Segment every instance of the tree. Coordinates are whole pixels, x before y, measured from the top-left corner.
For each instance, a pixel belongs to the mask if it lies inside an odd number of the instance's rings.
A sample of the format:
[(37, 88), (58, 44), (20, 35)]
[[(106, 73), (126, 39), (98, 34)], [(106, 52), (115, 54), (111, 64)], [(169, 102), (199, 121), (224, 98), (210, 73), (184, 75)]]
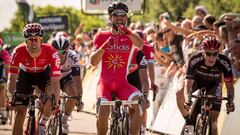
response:
[[(69, 17), (69, 22), (70, 30), (71, 30), (69, 34), (72, 35), (77, 27), (78, 27), (79, 23), (84, 23), (85, 25), (83, 31), (87, 32), (92, 30), (94, 28), (105, 27), (106, 25), (106, 21), (102, 18), (99, 17), (101, 16), (88, 16), (81, 13), (82, 12), (78, 10), (71, 7), (58, 7), (50, 6), (46, 6), (44, 7), (34, 7), (34, 10), (37, 16), (47, 16), (56, 15), (68, 15)], [(18, 10), (15, 14), (15, 16), (11, 21), (11, 27), (4, 30), (3, 32), (21, 32), (25, 24), (24, 25), (23, 16), (20, 14), (22, 13)], [(47, 34), (44, 37), (45, 42), (49, 37), (51, 33), (45, 33)]]

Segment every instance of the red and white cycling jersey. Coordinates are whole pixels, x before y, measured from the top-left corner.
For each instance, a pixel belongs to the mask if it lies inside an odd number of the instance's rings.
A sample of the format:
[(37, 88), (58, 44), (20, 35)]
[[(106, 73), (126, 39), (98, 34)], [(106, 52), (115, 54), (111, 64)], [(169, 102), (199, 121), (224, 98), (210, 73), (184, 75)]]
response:
[(144, 54), (145, 55), (148, 62), (149, 63), (154, 63), (154, 50), (153, 46), (146, 41), (143, 41), (143, 45), (144, 43), (143, 48), (142, 50)]
[(41, 54), (36, 58), (31, 57), (27, 49), (27, 45), (24, 43), (18, 46), (13, 50), (12, 57), (10, 65), (10, 73), (13, 73), (17, 74), (19, 70), (19, 68), (26, 72), (33, 73), (38, 73), (44, 71), (47, 66), (50, 65), (50, 76), (60, 76), (61, 72), (60, 71), (60, 59), (58, 53), (55, 48), (48, 44), (42, 44), (41, 47)]
[(103, 55), (101, 63), (101, 78), (107, 77), (107, 78), (116, 76), (119, 78), (127, 79), (126, 78), (126, 77), (128, 70), (128, 65), (129, 65), (132, 58), (133, 52), (134, 52), (134, 48), (128, 36), (124, 35), (118, 35), (120, 34), (114, 35), (108, 31), (104, 32), (102, 32), (95, 36), (94, 47), (97, 49), (101, 47), (106, 40), (111, 36), (115, 38), (115, 42), (114, 45), (107, 46)]
[(11, 58), (7, 50), (1, 50), (0, 53), (0, 61), (1, 65), (3, 61), (5, 65), (9, 65), (10, 63)]
[(114, 44), (106, 46), (104, 49), (105, 49), (100, 65), (100, 78), (98, 82), (97, 91), (97, 98), (100, 97), (104, 98), (110, 101), (112, 100), (111, 95), (112, 92), (116, 93), (117, 97), (121, 100), (131, 100), (131, 99), (134, 95), (139, 94), (136, 88), (131, 85), (127, 82), (127, 75), (129, 66), (134, 52), (134, 48), (131, 41), (127, 35), (118, 35), (120, 34), (114, 35), (108, 31), (104, 31), (106, 32), (101, 32), (96, 35), (94, 41), (94, 47), (97, 49), (101, 47), (111, 35), (114, 39)]

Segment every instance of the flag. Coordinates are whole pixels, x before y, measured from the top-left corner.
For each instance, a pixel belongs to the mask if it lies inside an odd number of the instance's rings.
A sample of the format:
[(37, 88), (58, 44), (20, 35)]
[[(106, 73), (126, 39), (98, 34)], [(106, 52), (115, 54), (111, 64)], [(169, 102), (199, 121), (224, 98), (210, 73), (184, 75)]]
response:
[(35, 12), (34, 12), (32, 7), (28, 4), (26, 0), (16, 0), (16, 2), (19, 8), (23, 15), (24, 19), (24, 20), (26, 23), (30, 23), (35, 22), (37, 17), (36, 16)]

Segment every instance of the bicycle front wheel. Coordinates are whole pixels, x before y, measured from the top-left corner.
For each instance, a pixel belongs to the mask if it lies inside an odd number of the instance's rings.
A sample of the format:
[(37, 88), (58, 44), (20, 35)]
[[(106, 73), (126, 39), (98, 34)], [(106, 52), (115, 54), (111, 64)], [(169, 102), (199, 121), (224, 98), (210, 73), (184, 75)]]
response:
[(129, 135), (129, 116), (130, 115), (126, 114), (124, 115), (123, 116), (122, 125), (121, 129), (122, 127), (122, 135)]
[(25, 135), (36, 135), (36, 127), (35, 118), (31, 117), (29, 117), (27, 121), (27, 126), (25, 131)]
[(57, 116), (52, 116), (49, 121), (48, 125), (46, 129), (47, 129), (46, 133), (48, 134), (46, 135), (58, 135), (59, 133), (59, 132), (58, 128), (59, 130), (58, 126), (59, 120)]
[(205, 135), (203, 131), (204, 131), (203, 126), (204, 123), (202, 122), (204, 121), (202, 115), (200, 114), (198, 114), (195, 127), (195, 134), (198, 135)]
[(210, 118), (208, 115), (205, 119), (205, 123), (203, 128), (204, 130), (204, 135), (212, 135), (212, 132), (211, 129), (212, 131), (211, 127), (212, 129), (211, 124)]

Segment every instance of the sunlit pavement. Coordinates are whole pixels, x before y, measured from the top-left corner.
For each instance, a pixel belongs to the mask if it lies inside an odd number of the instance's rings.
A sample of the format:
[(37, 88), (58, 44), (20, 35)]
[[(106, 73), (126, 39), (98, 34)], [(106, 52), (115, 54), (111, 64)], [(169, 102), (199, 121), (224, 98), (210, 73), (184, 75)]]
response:
[[(83, 112), (78, 112), (80, 113), (74, 112), (73, 113), (71, 121), (69, 121), (70, 128), (70, 132), (71, 131), (69, 135), (96, 135), (96, 117), (95, 115)], [(8, 125), (10, 124), (6, 125), (0, 125), (0, 135), (11, 135), (12, 131), (12, 125)], [(158, 135), (157, 133), (153, 133), (147, 132), (146, 135)]]

